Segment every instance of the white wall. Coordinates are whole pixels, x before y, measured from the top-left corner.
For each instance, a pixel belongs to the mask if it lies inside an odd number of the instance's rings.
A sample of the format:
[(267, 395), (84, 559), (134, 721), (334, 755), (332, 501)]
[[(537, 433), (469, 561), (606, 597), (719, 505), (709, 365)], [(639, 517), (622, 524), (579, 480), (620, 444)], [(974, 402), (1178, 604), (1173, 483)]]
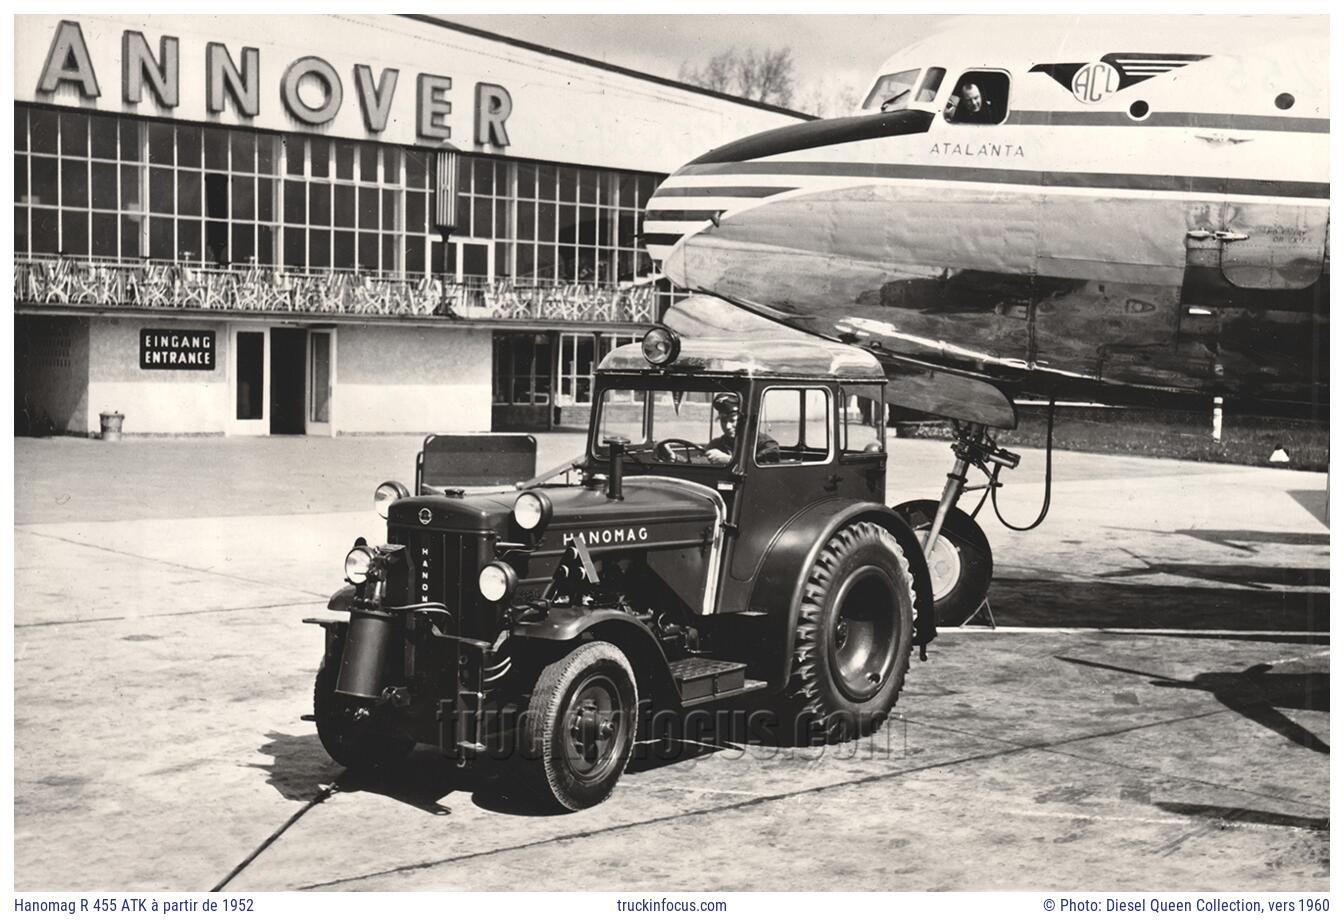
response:
[(336, 379), (332, 400), (332, 420), (335, 433), (386, 432), (443, 433), (491, 430), (491, 401), (492, 336), (489, 330), (340, 326), (337, 333)]
[[(100, 431), (100, 412), (117, 410), (124, 415), (123, 432), (127, 434), (222, 434), (230, 403), (226, 370), (228, 357), (224, 323), (201, 321), (199, 317), (190, 317), (183, 321), (157, 317), (141, 319), (94, 318), (89, 321), (88, 400), (85, 430), (92, 434)], [(216, 368), (212, 371), (182, 370), (140, 370), (139, 365), (139, 334), (142, 328), (166, 328), (214, 331), (216, 338)]]
[[(221, 16), (100, 14), (26, 15), (15, 17), (15, 96), (17, 101), (82, 106), (99, 110), (423, 146), (438, 144), (417, 138), (417, 81), (420, 74), (451, 77), (450, 143), (459, 149), (562, 162), (667, 173), (715, 146), (751, 133), (799, 121), (792, 116), (622, 74), (403, 17), (338, 15)], [(123, 101), (122, 42), (126, 31), (141, 33), (156, 57), (164, 35), (179, 41), (179, 100), (176, 108), (164, 108), (148, 89), (138, 104)], [(317, 55), (333, 67), (342, 84), (343, 104), (329, 123), (315, 129), (294, 118), (281, 102), (282, 77), (293, 61)], [(241, 117), (230, 99), (220, 114), (206, 112), (206, 45), (221, 42), (241, 70), (245, 46), (259, 49), (259, 112), (255, 118)], [(98, 83), (99, 97), (83, 100), (75, 84), (63, 81), (53, 93), (37, 91), (57, 27), (63, 20), (78, 24)], [(506, 123), (510, 147), (484, 146), (474, 143), (476, 83), (503, 85), (512, 97), (512, 113)], [(367, 130), (353, 72), (357, 64), (370, 66), (375, 84), (386, 67), (399, 70), (387, 127), (377, 134)], [(300, 84), (300, 96), (312, 105), (319, 99)]]

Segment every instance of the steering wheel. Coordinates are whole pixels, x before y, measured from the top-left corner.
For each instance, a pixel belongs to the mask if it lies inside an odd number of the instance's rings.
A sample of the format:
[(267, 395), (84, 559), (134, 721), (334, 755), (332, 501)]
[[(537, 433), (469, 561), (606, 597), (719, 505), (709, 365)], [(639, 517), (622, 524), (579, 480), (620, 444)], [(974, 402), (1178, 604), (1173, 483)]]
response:
[[(691, 463), (692, 452), (702, 455), (706, 455), (708, 450), (694, 442), (678, 438), (669, 438), (661, 441), (656, 445), (654, 453), (656, 458), (663, 461), (677, 463)], [(681, 459), (683, 455), (685, 459)]]

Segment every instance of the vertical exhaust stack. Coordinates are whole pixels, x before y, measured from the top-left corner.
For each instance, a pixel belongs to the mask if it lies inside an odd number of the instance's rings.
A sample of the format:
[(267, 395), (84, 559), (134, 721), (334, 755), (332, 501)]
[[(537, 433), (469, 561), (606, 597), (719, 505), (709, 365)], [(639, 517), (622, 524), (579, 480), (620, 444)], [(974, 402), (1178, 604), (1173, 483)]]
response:
[(606, 496), (611, 500), (618, 501), (623, 500), (622, 480), (623, 474), (623, 453), (625, 445), (629, 444), (629, 439), (621, 436), (611, 436), (603, 440), (603, 444), (609, 449), (609, 469)]

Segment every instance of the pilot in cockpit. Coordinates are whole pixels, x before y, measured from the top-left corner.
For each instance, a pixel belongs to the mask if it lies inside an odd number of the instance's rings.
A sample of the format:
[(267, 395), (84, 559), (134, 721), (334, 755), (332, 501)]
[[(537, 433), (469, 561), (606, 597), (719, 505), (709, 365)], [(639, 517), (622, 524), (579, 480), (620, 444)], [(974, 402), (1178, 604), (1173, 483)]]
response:
[(960, 85), (957, 93), (949, 99), (949, 107), (952, 99), (959, 99), (959, 104), (952, 115), (945, 110), (947, 120), (959, 123), (984, 124), (996, 124), (1000, 119), (998, 106), (983, 93), (979, 85), (973, 82), (965, 82)]

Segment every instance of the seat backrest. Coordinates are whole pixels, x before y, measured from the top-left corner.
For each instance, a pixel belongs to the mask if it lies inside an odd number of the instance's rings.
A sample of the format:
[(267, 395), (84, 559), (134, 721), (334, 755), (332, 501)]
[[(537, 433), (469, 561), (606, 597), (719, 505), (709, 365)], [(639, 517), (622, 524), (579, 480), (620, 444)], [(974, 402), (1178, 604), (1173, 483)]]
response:
[(529, 435), (465, 434), (461, 435), (430, 435), (425, 440), (417, 461), (417, 494), (426, 486), (437, 491), (444, 488), (509, 485), (532, 478), (536, 472), (536, 439)]

